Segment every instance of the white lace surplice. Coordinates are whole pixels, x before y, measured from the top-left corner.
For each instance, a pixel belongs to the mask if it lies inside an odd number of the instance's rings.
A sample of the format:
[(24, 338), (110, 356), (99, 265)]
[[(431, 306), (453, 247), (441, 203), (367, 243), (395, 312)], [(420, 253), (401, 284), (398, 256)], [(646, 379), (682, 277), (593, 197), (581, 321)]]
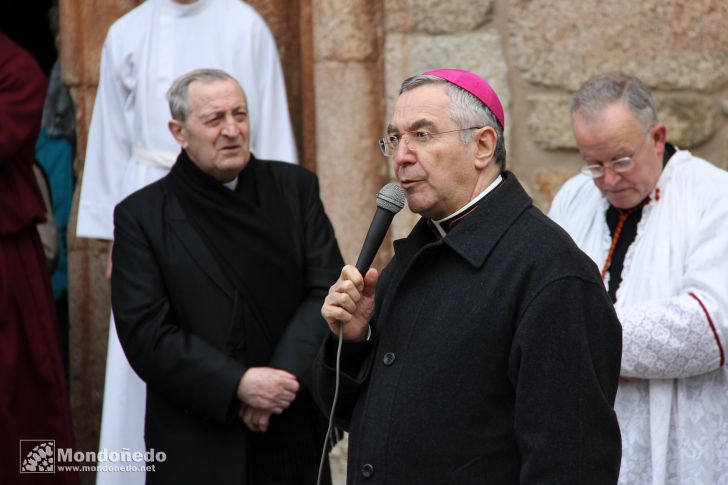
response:
[[(635, 378), (631, 382), (620, 385), (615, 404), (622, 434), (623, 452), (620, 483), (629, 485), (728, 484), (728, 371), (724, 365), (728, 324), (728, 173), (685, 151), (677, 151), (665, 168), (638, 225), (636, 238), (626, 254), (616, 306), (623, 328), (622, 375)], [(589, 177), (578, 175), (567, 182), (555, 198), (549, 215), (566, 230), (600, 268), (604, 263), (611, 241), (605, 215), (608, 204)]]

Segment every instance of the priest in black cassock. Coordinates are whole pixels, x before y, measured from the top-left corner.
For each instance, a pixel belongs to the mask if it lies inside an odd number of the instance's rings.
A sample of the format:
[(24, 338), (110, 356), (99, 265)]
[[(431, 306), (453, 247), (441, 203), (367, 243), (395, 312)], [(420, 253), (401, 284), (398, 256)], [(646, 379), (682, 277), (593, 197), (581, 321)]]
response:
[(284, 484), (314, 483), (326, 422), (309, 397), (311, 365), (326, 329), (319, 312), (324, 298), (343, 264), (332, 228), (319, 198), (317, 176), (296, 165), (256, 159), (249, 151), (249, 125), (246, 96), (237, 81), (220, 70), (195, 70), (177, 79), (168, 93), (172, 118), (168, 127), (183, 149), (169, 175), (123, 200), (114, 210), (115, 244), (113, 252), (112, 305), (120, 341), (132, 367), (147, 384), (145, 439), (147, 448), (155, 451), (154, 471), (147, 470), (147, 483)]

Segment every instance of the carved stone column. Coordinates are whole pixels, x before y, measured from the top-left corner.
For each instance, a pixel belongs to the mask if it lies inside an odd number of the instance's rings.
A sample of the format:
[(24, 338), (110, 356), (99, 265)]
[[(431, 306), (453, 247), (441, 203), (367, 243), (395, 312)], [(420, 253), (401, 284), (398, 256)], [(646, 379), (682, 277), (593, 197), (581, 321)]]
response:
[(333, 223), (345, 261), (354, 263), (375, 209), (375, 195), (387, 178), (387, 162), (377, 149), (377, 141), (384, 128), (384, 108), (381, 51), (382, 40), (381, 17), (381, 3), (367, 0), (313, 0), (314, 72), (316, 111), (316, 138), (317, 170), (321, 183), (322, 196), (328, 213)]
[[(98, 81), (100, 54), (106, 32), (113, 21), (139, 3), (132, 0), (92, 0), (86, 1), (60, 0), (60, 25), (62, 42), (60, 57), (64, 81), (69, 85), (76, 105), (77, 125), (77, 153), (74, 164), (77, 186), (67, 237), (68, 249), (70, 336), (69, 340), (71, 401), (77, 449), (84, 451), (96, 450), (98, 446), (110, 309), (109, 284), (105, 277), (106, 244), (99, 241), (75, 238), (78, 198), (87, 138), (87, 132), (92, 112)], [(82, 483), (93, 483), (94, 473), (81, 473)]]

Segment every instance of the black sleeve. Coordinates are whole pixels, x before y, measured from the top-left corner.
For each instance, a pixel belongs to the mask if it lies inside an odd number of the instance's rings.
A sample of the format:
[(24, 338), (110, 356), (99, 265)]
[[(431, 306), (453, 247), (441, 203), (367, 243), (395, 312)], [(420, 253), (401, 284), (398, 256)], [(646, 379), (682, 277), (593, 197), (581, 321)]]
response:
[(230, 420), (230, 411), (235, 408), (237, 386), (246, 368), (197, 335), (182, 329), (175, 320), (175, 311), (171, 307), (161, 268), (150, 243), (149, 235), (129, 208), (122, 204), (116, 207), (114, 215), (115, 233), (113, 252), (112, 295), (112, 307), (120, 342), (133, 369), (151, 389), (184, 408), (221, 421)]
[[(362, 389), (365, 385), (369, 377), (372, 357), (375, 351), (376, 334), (373, 330), (370, 340), (365, 342), (349, 343), (342, 343), (340, 385), (335, 414), (337, 422), (343, 429), (348, 430), (353, 410)], [(338, 344), (338, 338), (328, 331), (314, 363), (314, 396), (317, 403), (326, 416), (330, 415), (336, 384), (336, 356)]]
[(509, 362), (509, 376), (516, 393), (514, 424), (517, 442), (522, 458), (521, 483), (598, 484), (613, 484), (617, 483), (621, 454), (620, 432), (613, 406), (618, 384), (621, 354), (621, 327), (606, 293), (597, 283), (576, 277), (566, 277), (550, 283), (530, 303), (518, 324)]
[(305, 281), (306, 289), (305, 296), (286, 329), (274, 352), (270, 366), (287, 370), (297, 376), (306, 388), (311, 389), (311, 370), (314, 359), (323, 339), (328, 332), (328, 327), (321, 314), (321, 308), (329, 288), (336, 280), (344, 264), (336, 240), (333, 228), (325, 212), (319, 194), (318, 180), (314, 175), (307, 174), (300, 201), (303, 208), (304, 232), (303, 239), (304, 249)]

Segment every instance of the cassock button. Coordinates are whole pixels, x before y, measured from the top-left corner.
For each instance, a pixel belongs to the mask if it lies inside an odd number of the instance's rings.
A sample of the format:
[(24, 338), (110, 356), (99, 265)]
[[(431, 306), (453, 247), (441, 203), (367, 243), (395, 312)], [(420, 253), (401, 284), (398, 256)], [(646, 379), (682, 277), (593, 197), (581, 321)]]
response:
[(387, 352), (383, 357), (383, 361), (384, 365), (389, 366), (393, 364), (396, 358), (395, 354), (391, 352)]
[(362, 467), (361, 472), (363, 477), (365, 478), (369, 478), (373, 476), (374, 472), (374, 466), (370, 464), (364, 464)]

